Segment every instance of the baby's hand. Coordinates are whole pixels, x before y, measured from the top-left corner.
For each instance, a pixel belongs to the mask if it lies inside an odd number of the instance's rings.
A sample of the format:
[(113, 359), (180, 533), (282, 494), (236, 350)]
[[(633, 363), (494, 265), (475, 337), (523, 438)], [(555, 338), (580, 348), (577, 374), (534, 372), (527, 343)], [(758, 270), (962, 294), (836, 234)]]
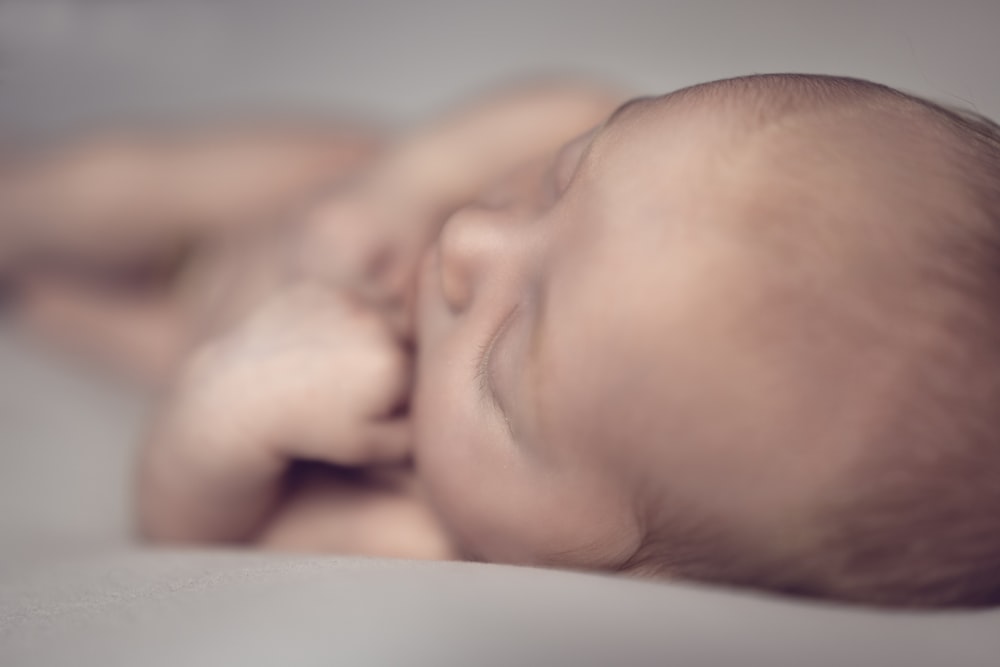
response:
[(342, 294), (315, 283), (300, 283), (276, 293), (240, 324), (204, 344), (187, 362), (156, 420), (142, 459), (138, 490), (141, 528), (150, 538), (177, 541), (253, 540), (281, 502), (286, 473), (295, 459), (351, 467), (407, 463), (410, 452), (409, 428), (405, 418), (410, 382), (408, 357), (379, 318)]
[(417, 193), (408, 190), (405, 184), (388, 182), (376, 172), (363, 175), (348, 188), (341, 189), (313, 207), (301, 220), (295, 238), (290, 240), (290, 263), (302, 274), (348, 291), (379, 313), (401, 341), (412, 339), (411, 321), (418, 265), (425, 249), (433, 239), (442, 220), (450, 209), (436, 201), (432, 191)]

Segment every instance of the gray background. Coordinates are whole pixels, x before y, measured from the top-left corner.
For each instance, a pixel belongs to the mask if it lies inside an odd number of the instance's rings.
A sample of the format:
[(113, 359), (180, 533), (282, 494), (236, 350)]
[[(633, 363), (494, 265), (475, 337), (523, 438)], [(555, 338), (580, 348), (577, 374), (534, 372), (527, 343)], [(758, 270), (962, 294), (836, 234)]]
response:
[[(588, 637), (571, 655), (578, 665), (635, 648), (649, 664), (994, 664), (1000, 652), (996, 615), (910, 620), (851, 613), (829, 616), (798, 605), (767, 603), (670, 587), (478, 567), (414, 569), (323, 561), (232, 561), (207, 554), (168, 556), (127, 550), (130, 454), (143, 410), (142, 400), (68, 363), (42, 357), (0, 324), (0, 662), (7, 664), (214, 664), (271, 664), (291, 654), (297, 664), (328, 664), (338, 645), (352, 650), (350, 663), (386, 661), (397, 638), (412, 665), (421, 646), (428, 664), (500, 664), (514, 645), (522, 658), (546, 643), (539, 629), (556, 629), (555, 637)], [(44, 136), (141, 117), (351, 111), (406, 125), (490, 83), (537, 71), (594, 74), (649, 94), (723, 76), (772, 71), (836, 73), (869, 78), (1000, 117), (1000, 0), (780, 1), (751, 2), (508, 0), (504, 2), (371, 0), (366, 2), (131, 0), (23, 0), (0, 2), (0, 135), (18, 138)], [(384, 615), (384, 600), (396, 600), (392, 615)], [(666, 624), (634, 619), (649, 613)]]
[(408, 121), (498, 79), (540, 70), (588, 73), (620, 80), (645, 93), (663, 92), (700, 81), (754, 72), (789, 71), (846, 74), (867, 77), (950, 102), (975, 106), (987, 114), (1000, 115), (999, 47), (1000, 3), (995, 0), (700, 0), (618, 0), (510, 0), (504, 1), (306, 0), (10, 0), (0, 3), (0, 121), (22, 127), (65, 124), (141, 112), (154, 114), (247, 108), (356, 109)]

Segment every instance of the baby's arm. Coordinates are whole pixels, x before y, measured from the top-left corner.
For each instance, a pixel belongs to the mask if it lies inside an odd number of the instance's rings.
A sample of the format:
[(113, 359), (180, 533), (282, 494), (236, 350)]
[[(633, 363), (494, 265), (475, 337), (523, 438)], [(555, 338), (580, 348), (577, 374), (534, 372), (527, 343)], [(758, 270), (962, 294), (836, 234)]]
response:
[(418, 480), (409, 469), (389, 467), (346, 470), (308, 466), (293, 471), (283, 500), (252, 543), (265, 549), (353, 554), (374, 556), (429, 559), (455, 559), (459, 556), (429, 505), (423, 497)]
[(155, 264), (183, 245), (260, 222), (274, 220), (370, 157), (379, 148), (380, 140), (368, 129), (337, 121), (297, 125), (272, 123), (172, 129), (153, 127), (101, 132), (61, 143), (6, 152), (0, 166), (0, 267), (41, 261), (70, 270), (102, 272)]
[[(405, 412), (409, 368), (397, 342), (374, 313), (333, 306), (367, 299), (387, 319), (401, 311), (382, 306), (399, 302), (401, 285), (411, 284), (416, 261), (449, 212), (475, 198), (490, 181), (521, 162), (547, 152), (604, 118), (618, 97), (592, 85), (531, 84), (496, 93), (429, 126), (384, 155), (360, 182), (320, 205), (305, 227), (301, 247), (312, 250), (307, 261), (290, 261), (307, 285), (322, 279), (325, 291), (287, 287), (275, 294), (230, 295), (221, 301), (246, 303), (253, 311), (248, 318), (233, 312), (226, 322), (177, 322), (207, 316), (204, 308), (189, 308), (183, 295), (217, 291), (217, 279), (204, 286), (191, 277), (177, 292), (171, 285), (147, 299), (141, 292), (120, 296), (81, 276), (144, 268), (193, 235), (231, 230), (276, 214), (336, 171), (322, 162), (325, 149), (294, 142), (289, 160), (259, 161), (278, 173), (209, 170), (204, 178), (192, 178), (187, 165), (200, 163), (198, 141), (168, 147), (173, 155), (164, 161), (162, 147), (126, 142), (125, 160), (114, 145), (54, 165), (55, 173), (38, 172), (34, 178), (7, 180), (1, 230), (21, 267), (40, 257), (60, 270), (35, 282), (41, 293), (67, 305), (53, 328), (101, 343), (113, 354), (130, 348), (128, 339), (161, 335), (165, 329), (225, 332), (200, 345), (183, 368), (154, 425), (142, 460), (138, 486), (141, 530), (152, 538), (174, 540), (255, 540), (262, 544), (382, 552), (388, 536), (412, 533), (413, 555), (443, 553), (446, 542), (419, 497), (419, 489), (404, 465), (409, 449)], [(327, 463), (355, 470), (350, 483), (287, 484), (293, 460)], [(330, 244), (312, 243), (316, 230), (333, 233)], [(341, 215), (357, 203), (362, 215)], [(242, 289), (253, 280), (238, 279), (234, 289)], [(373, 527), (370, 531), (351, 530), (350, 525)], [(330, 526), (319, 533), (304, 526)]]
[(15, 325), (102, 368), (145, 384), (163, 382), (209, 327), (277, 282), (284, 231), (306, 203), (331, 187), (381, 151), (381, 140), (361, 126), (334, 120), (323, 123), (293, 125), (262, 121), (253, 124), (170, 128), (150, 127), (93, 135), (7, 155), (0, 162), (0, 307)]
[[(604, 119), (623, 101), (623, 93), (608, 87), (587, 82), (567, 80), (541, 80), (500, 88), (452, 111), (411, 136), (395, 149), (391, 167), (385, 169), (384, 177), (405, 180), (413, 193), (434, 192), (443, 204), (460, 205), (478, 196), (483, 187), (527, 160), (547, 154)], [(392, 168), (400, 170), (398, 175), (391, 173)]]
[[(420, 496), (419, 482), (405, 464), (410, 448), (405, 416), (409, 387), (407, 368), (388, 325), (400, 313), (401, 285), (411, 284), (416, 261), (449, 212), (475, 198), (489, 182), (521, 162), (546, 153), (599, 122), (617, 102), (611, 94), (588, 86), (549, 86), (512, 90), (450, 117), (386, 154), (354, 188), (332, 196), (306, 223), (300, 241), (305, 254), (295, 258), (301, 275), (330, 289), (319, 302), (295, 300), (296, 308), (265, 306), (249, 318), (251, 336), (244, 327), (213, 342), (195, 356), (163, 414), (145, 455), (139, 485), (142, 526), (150, 538), (178, 540), (248, 540), (265, 546), (416, 557), (451, 556), (446, 535)], [(302, 486), (286, 478), (294, 460), (333, 463), (350, 477), (327, 476)], [(360, 301), (367, 310), (351, 311), (361, 319), (339, 321), (322, 301)], [(392, 371), (357, 364), (359, 358), (391, 360)], [(280, 354), (261, 353), (278, 347)]]
[[(421, 253), (450, 211), (472, 200), (492, 180), (519, 163), (548, 151), (600, 121), (621, 97), (600, 85), (549, 81), (503, 89), (451, 113), (389, 149), (377, 150), (372, 134), (344, 125), (208, 134), (184, 134), (174, 138), (143, 133), (79, 144), (29, 166), (10, 163), (0, 178), (0, 256), (0, 282), (7, 269), (19, 288), (14, 314), (19, 322), (45, 337), (132, 378), (159, 383), (204, 331), (218, 326), (211, 303), (243, 304), (255, 301), (272, 280), (259, 277), (281, 265), (352, 292), (380, 309), (399, 335), (407, 336), (409, 288)], [(351, 166), (368, 165), (360, 179), (319, 201), (298, 230), (285, 224), (262, 243), (240, 238), (246, 228), (307, 204), (302, 199), (343, 177)], [(184, 262), (171, 264), (179, 249), (193, 246)], [(289, 244), (271, 241), (288, 231)], [(295, 257), (278, 257), (288, 245)], [(136, 276), (145, 282), (140, 290), (133, 285)]]

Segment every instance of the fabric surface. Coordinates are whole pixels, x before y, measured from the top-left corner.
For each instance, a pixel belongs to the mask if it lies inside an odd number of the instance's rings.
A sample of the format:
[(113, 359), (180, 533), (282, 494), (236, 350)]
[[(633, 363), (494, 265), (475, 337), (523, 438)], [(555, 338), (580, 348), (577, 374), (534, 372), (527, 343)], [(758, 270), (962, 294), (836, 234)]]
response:
[(190, 666), (341, 665), (575, 665), (706, 665), (842, 667), (846, 665), (983, 667), (997, 664), (999, 613), (925, 615), (893, 614), (782, 601), (703, 589), (559, 572), (465, 563), (419, 563), (357, 559), (268, 557), (259, 554), (150, 552), (132, 551), (92, 552), (20, 568), (17, 577), (0, 578), (0, 665)]

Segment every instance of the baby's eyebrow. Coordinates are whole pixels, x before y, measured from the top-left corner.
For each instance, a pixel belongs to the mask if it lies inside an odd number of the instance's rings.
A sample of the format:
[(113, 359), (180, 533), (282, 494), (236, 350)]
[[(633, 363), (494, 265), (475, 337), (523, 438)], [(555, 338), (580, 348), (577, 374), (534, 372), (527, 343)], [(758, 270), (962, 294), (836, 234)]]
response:
[(644, 96), (634, 98), (624, 103), (615, 110), (607, 119), (604, 124), (605, 128), (612, 126), (616, 122), (631, 109), (644, 103), (652, 99), (652, 96)]
[[(579, 160), (579, 153), (574, 155), (582, 137), (566, 144), (560, 149), (552, 163), (549, 175), (554, 182), (553, 189), (560, 190), (566, 186), (572, 175), (571, 167), (575, 172), (575, 167)], [(576, 158), (571, 164), (570, 160), (571, 156)]]
[(481, 393), (504, 420), (509, 435), (512, 440), (516, 440), (506, 402), (501, 399), (498, 391), (493, 372), (493, 359), (495, 350), (507, 333), (513, 320), (519, 316), (521, 308), (517, 305), (503, 320), (482, 353), (478, 365), (477, 376), (479, 380), (479, 386)]

